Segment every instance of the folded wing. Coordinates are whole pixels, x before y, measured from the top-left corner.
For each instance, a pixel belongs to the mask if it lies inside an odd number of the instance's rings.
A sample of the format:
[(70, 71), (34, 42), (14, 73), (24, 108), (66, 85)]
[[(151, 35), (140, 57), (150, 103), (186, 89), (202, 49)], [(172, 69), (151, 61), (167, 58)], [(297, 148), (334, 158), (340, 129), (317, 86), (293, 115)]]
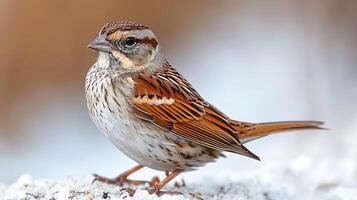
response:
[(168, 66), (164, 69), (153, 74), (145, 73), (138, 74), (134, 79), (135, 85), (135, 95), (131, 100), (133, 107), (133, 114), (139, 118), (150, 122), (178, 136), (194, 143), (202, 145), (216, 150), (233, 152), (259, 160), (259, 158), (242, 145), (238, 137), (238, 132), (235, 126), (231, 122), (229, 118), (201, 98), (200, 96), (184, 78), (172, 68)]

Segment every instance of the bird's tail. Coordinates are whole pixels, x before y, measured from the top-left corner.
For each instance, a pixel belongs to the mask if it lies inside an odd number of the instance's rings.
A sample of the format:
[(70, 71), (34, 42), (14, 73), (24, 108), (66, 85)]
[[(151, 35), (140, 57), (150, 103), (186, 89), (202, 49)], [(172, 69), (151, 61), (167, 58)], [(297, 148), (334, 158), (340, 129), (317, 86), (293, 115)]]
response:
[(316, 129), (326, 129), (320, 126), (323, 125), (323, 122), (317, 121), (288, 121), (280, 122), (258, 123), (250, 123), (235, 121), (231, 122), (236, 126), (239, 131), (240, 129), (238, 137), (239, 138), (241, 143), (245, 143), (274, 133), (297, 130)]

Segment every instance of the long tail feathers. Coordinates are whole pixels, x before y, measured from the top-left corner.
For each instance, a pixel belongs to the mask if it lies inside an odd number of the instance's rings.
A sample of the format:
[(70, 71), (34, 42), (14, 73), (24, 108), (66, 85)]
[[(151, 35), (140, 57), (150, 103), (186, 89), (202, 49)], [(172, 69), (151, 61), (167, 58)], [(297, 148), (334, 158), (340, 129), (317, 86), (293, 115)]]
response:
[(276, 133), (288, 131), (298, 130), (313, 129), (318, 129), (322, 130), (326, 129), (320, 126), (323, 125), (323, 122), (317, 121), (289, 121), (281, 122), (259, 123), (250, 123), (234, 121), (233, 123), (238, 127), (239, 133), (238, 137), (239, 137), (241, 143), (245, 143), (274, 133)]

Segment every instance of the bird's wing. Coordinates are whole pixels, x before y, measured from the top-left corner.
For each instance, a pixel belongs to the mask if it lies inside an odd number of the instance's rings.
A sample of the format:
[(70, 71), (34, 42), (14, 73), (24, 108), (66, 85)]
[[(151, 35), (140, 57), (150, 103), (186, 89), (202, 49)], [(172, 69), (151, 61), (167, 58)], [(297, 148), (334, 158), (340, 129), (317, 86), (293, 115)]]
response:
[(150, 122), (162, 128), (167, 130), (180, 137), (192, 142), (217, 150), (233, 152), (259, 160), (259, 158), (242, 145), (239, 139), (237, 129), (230, 122), (229, 118), (201, 98), (200, 96), (182, 76), (169, 66), (153, 74), (145, 73), (141, 73), (134, 77), (135, 87), (135, 94), (131, 101), (133, 108), (133, 114), (139, 118)]

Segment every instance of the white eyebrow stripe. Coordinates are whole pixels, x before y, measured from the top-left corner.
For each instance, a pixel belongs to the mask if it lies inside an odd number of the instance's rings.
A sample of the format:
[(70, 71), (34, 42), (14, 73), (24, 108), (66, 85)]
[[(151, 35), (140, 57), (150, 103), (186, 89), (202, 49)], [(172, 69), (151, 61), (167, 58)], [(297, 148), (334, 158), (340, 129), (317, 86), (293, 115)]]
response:
[(149, 38), (153, 38), (157, 39), (156, 38), (154, 34), (151, 30), (147, 29), (144, 29), (140, 30), (135, 30), (122, 32), (124, 37), (133, 36), (137, 37), (139, 39)]

